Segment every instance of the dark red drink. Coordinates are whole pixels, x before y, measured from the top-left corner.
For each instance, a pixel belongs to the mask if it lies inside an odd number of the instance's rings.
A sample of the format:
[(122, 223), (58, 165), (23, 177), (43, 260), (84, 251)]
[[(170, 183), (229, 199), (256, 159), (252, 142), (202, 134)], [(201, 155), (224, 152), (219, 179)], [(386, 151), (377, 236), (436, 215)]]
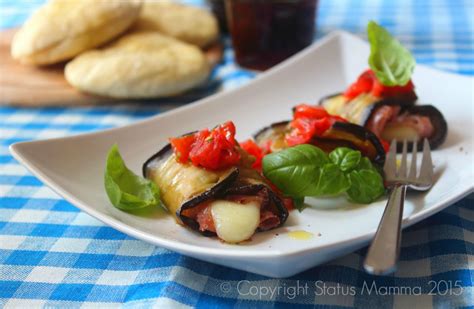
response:
[(278, 63), (311, 44), (313, 40), (315, 29), (315, 19), (317, 4), (317, 0), (226, 0), (226, 7), (228, 22), (232, 38), (236, 61), (241, 65), (248, 68), (259, 70), (264, 70)]
[(227, 33), (227, 23), (225, 9), (225, 4), (224, 0), (206, 0), (212, 11), (216, 17), (218, 21), (221, 32), (226, 33)]

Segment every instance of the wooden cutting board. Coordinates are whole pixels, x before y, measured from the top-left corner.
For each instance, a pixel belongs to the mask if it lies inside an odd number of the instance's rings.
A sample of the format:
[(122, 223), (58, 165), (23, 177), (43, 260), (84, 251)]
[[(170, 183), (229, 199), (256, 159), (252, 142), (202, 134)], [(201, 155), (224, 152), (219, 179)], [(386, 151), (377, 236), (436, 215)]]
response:
[[(44, 67), (38, 67), (22, 65), (14, 60), (10, 54), (10, 48), (12, 39), (16, 29), (8, 29), (10, 30), (0, 31), (0, 105), (6, 105), (32, 107), (57, 106), (70, 106), (112, 103), (117, 100), (108, 98), (85, 94), (80, 92), (68, 84), (63, 74), (65, 63)], [(209, 62), (213, 65), (217, 64), (222, 58), (223, 49), (222, 44), (218, 43), (209, 48), (205, 51)]]

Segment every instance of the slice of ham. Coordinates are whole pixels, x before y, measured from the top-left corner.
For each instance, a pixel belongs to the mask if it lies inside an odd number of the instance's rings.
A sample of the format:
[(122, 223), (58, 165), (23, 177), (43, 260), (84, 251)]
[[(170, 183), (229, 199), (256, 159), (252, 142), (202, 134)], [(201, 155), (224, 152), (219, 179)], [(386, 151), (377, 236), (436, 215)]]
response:
[(395, 106), (385, 105), (380, 107), (373, 113), (366, 126), (367, 128), (379, 137), (381, 136), (387, 124), (410, 127), (415, 130), (420, 138), (428, 138), (433, 134), (434, 128), (429, 117), (413, 114), (404, 113), (399, 115), (400, 111), (400, 106)]
[(259, 228), (264, 231), (267, 230), (271, 229), (279, 225), (280, 221), (280, 219), (272, 212), (268, 210), (261, 210), (260, 217), (260, 221)]
[(202, 208), (200, 212), (198, 212), (196, 219), (196, 220), (199, 224), (199, 230), (202, 231), (206, 231), (216, 232), (214, 223), (211, 212), (211, 209), (208, 204), (207, 206)]
[(434, 132), (434, 128), (429, 117), (420, 115), (413, 115), (405, 113), (397, 117), (391, 122), (401, 126), (405, 126), (413, 128), (418, 134), (419, 138), (427, 138), (431, 136)]
[(369, 120), (366, 127), (380, 138), (381, 134), (387, 123), (395, 119), (400, 111), (400, 106), (388, 105), (385, 105), (378, 107)]
[[(256, 202), (261, 206), (259, 229), (264, 230), (268, 230), (273, 228), (279, 225), (280, 221), (279, 217), (272, 212), (270, 210), (266, 209), (268, 204), (267, 197), (260, 195), (234, 195), (226, 197), (227, 199), (237, 203), (245, 204), (251, 202)], [(207, 231), (216, 232), (216, 231), (211, 211), (210, 204), (208, 203), (203, 207), (199, 207), (199, 210), (196, 215), (196, 220), (199, 224), (199, 231)]]

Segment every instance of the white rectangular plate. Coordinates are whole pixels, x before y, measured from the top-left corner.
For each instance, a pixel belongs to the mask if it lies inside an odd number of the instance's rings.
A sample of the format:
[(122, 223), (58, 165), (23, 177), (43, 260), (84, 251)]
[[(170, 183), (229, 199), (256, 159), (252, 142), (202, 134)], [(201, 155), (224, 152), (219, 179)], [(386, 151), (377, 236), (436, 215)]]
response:
[[(232, 119), (237, 127), (239, 141), (245, 139), (259, 129), (273, 122), (291, 118), (291, 107), (299, 103), (315, 103), (323, 96), (341, 91), (367, 67), (368, 45), (362, 40), (347, 33), (337, 32), (326, 37), (287, 61), (264, 73), (242, 88), (214, 95), (195, 103), (129, 126), (78, 136), (13, 144), (11, 148), (13, 155), (35, 175), (67, 200), (90, 215), (131, 236), (199, 259), (273, 277), (286, 277), (352, 251), (368, 243), (375, 231), (384, 209), (385, 200), (368, 205), (352, 205), (343, 199), (325, 201), (310, 199), (306, 201), (312, 206), (300, 213), (293, 211), (284, 227), (255, 235), (251, 241), (238, 245), (225, 244), (215, 239), (204, 237), (176, 224), (172, 217), (157, 209), (140, 215), (120, 211), (109, 203), (103, 187), (103, 174), (106, 155), (112, 144), (117, 143), (125, 160), (131, 169), (140, 174), (141, 164), (167, 142), (168, 137), (215, 125)], [(473, 79), (433, 70), (419, 65), (413, 77), (420, 103), (434, 104), (444, 113), (449, 125), (448, 138), (441, 148), (433, 153), (437, 182), (427, 194), (409, 194), (404, 213), (404, 227), (412, 224), (440, 210), (473, 191), (473, 92)], [(310, 240), (296, 240), (289, 237), (287, 231), (304, 230), (315, 234)]]

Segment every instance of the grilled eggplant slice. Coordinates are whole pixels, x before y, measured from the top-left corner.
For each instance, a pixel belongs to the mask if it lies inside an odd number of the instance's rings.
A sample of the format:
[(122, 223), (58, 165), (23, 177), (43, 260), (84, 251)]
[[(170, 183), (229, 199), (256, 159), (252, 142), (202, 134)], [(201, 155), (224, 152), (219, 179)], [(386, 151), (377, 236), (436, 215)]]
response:
[[(374, 134), (363, 127), (355, 124), (340, 122), (335, 122), (322, 136), (314, 137), (310, 143), (328, 152), (338, 147), (347, 147), (361, 151), (362, 154), (367, 157), (378, 166), (383, 166), (385, 159), (385, 152), (379, 140)], [(270, 125), (269, 127), (264, 128), (255, 134), (254, 138), (259, 146), (264, 148), (269, 147), (270, 151), (275, 152), (288, 147), (288, 145), (285, 140), (285, 135), (291, 131), (288, 120)]]
[(325, 97), (320, 100), (319, 105), (323, 106), (331, 115), (338, 115), (353, 123), (363, 126), (365, 126), (373, 115), (376, 110), (383, 106), (395, 106), (403, 108), (408, 108), (414, 106), (417, 99), (415, 92), (411, 92), (402, 96), (398, 96), (394, 97), (381, 99), (370, 94), (362, 94), (348, 102), (346, 97), (341, 93), (336, 94)]
[(162, 201), (175, 218), (177, 222), (200, 232), (206, 236), (217, 236), (227, 242), (239, 242), (249, 238), (256, 232), (275, 228), (284, 224), (288, 216), (288, 212), (284, 205), (282, 200), (267, 184), (259, 173), (251, 169), (252, 159), (246, 152), (241, 152), (241, 164), (224, 170), (212, 171), (189, 164), (183, 164), (178, 162), (169, 144), (143, 164), (143, 175), (156, 183), (160, 189)]
[[(397, 140), (397, 150), (401, 153), (404, 139), (408, 141), (418, 141), (417, 146), (418, 150), (421, 151), (423, 146), (420, 140), (427, 136), (431, 149), (435, 149), (441, 145), (446, 139), (448, 128), (446, 120), (438, 109), (430, 105), (419, 105), (403, 110), (395, 120), (387, 123), (381, 134), (381, 138), (388, 140)], [(411, 151), (413, 146), (413, 142), (408, 142), (408, 151)], [(420, 130), (423, 133), (420, 137)]]
[(397, 140), (397, 149), (401, 151), (401, 146), (404, 139), (408, 140), (408, 148), (412, 149), (414, 140), (421, 141), (417, 144), (420, 151), (422, 146), (421, 139), (428, 138), (431, 148), (435, 149), (443, 143), (447, 134), (447, 124), (441, 112), (431, 105), (414, 105), (417, 98), (415, 94), (409, 93), (403, 96), (382, 99), (375, 97), (370, 94), (362, 94), (349, 102), (342, 94), (333, 95), (322, 99), (319, 103), (331, 114), (338, 115), (348, 120), (353, 123), (363, 126), (379, 137), (388, 141)]

